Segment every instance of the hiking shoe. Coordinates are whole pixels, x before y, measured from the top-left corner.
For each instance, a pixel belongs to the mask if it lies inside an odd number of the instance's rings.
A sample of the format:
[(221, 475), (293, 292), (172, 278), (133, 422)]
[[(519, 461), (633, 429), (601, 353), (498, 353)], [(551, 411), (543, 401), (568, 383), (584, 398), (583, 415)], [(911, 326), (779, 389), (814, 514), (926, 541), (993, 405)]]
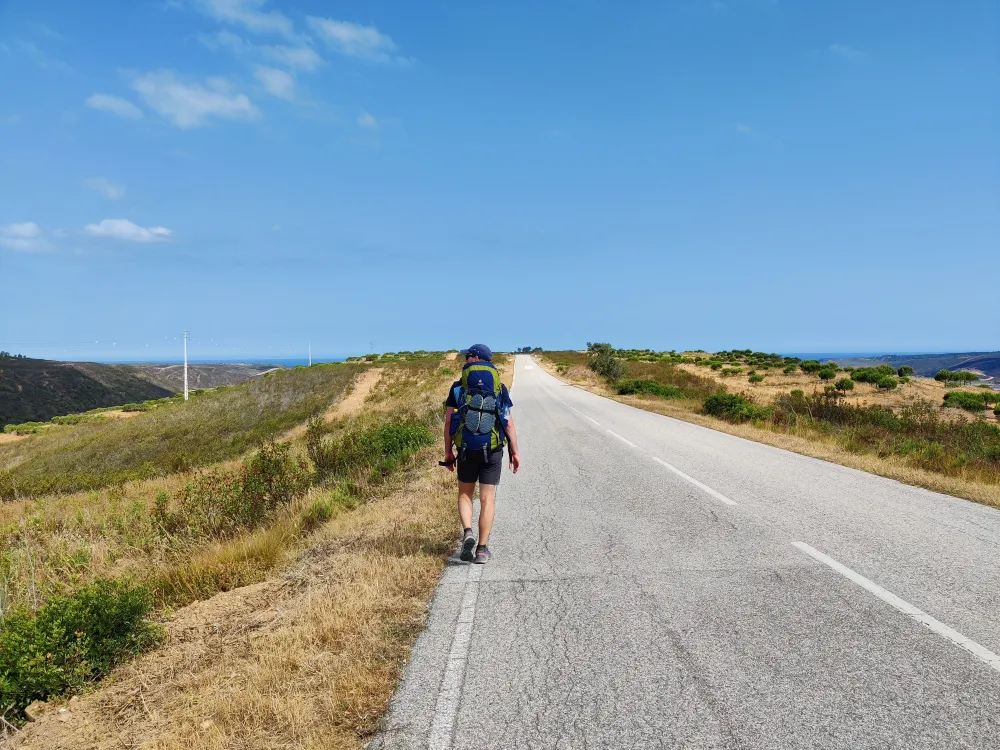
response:
[(467, 562), (472, 562), (474, 559), (474, 555), (473, 551), (476, 546), (476, 539), (470, 530), (463, 533), (463, 537), (461, 547), (460, 560)]
[(491, 559), (492, 555), (487, 546), (481, 545), (476, 548), (474, 562), (476, 564), (484, 564)]

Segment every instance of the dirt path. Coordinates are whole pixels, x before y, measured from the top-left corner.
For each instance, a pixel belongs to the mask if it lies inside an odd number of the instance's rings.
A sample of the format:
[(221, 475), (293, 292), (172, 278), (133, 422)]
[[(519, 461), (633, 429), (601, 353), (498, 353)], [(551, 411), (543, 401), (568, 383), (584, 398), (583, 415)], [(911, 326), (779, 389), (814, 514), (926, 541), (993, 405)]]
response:
[[(331, 406), (323, 415), (323, 420), (327, 423), (339, 418), (356, 414), (361, 410), (368, 396), (378, 384), (384, 371), (380, 368), (374, 368), (362, 372), (353, 382), (348, 393), (341, 399)], [(292, 440), (305, 434), (307, 424), (303, 423), (292, 428), (279, 439), (283, 441)]]

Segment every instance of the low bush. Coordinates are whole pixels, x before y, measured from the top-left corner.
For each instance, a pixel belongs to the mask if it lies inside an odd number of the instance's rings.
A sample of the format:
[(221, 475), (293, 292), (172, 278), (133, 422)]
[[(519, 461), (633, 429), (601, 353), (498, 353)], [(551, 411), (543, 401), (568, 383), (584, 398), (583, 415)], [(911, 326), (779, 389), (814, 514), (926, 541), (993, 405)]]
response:
[(818, 377), (822, 380), (826, 381), (833, 380), (837, 376), (838, 372), (837, 368), (825, 367), (817, 372)]
[(100, 580), (70, 595), (53, 597), (34, 614), (20, 609), (0, 621), (0, 704), (6, 709), (13, 708), (15, 720), (24, 721), (23, 709), (36, 700), (44, 700), (78, 690), (108, 674), (117, 664), (156, 645), (160, 638), (160, 629), (145, 620), (152, 606), (148, 590), (123, 583)]
[(754, 375), (750, 375), (748, 379), (750, 383), (756, 384), (764, 381), (765, 375), (755, 374)]
[(853, 380), (849, 378), (843, 378), (837, 382), (835, 387), (838, 391), (845, 392), (854, 390), (855, 384)]
[(799, 367), (793, 364), (788, 364), (783, 369), (783, 373), (788, 375), (793, 374), (798, 371)]
[(911, 376), (915, 374), (914, 368), (910, 366), (905, 365), (898, 368), (897, 371), (898, 376), (902, 377), (906, 377)]
[(950, 391), (944, 395), (944, 406), (949, 407), (960, 408), (972, 412), (977, 412), (985, 410), (988, 406), (990, 402), (989, 394), (976, 392), (960, 391)]
[(349, 484), (372, 481), (391, 473), (423, 447), (434, 443), (434, 437), (426, 424), (412, 418), (395, 424), (386, 424), (352, 430), (335, 438), (326, 436), (325, 429), (320, 420), (314, 418), (308, 425), (306, 437), (308, 453), (320, 480), (327, 480), (334, 477)]
[(968, 371), (962, 371), (956, 372), (944, 369), (941, 369), (935, 376), (935, 380), (942, 382), (961, 383), (970, 383), (979, 379), (978, 374)]
[(740, 423), (758, 419), (767, 419), (770, 415), (772, 410), (757, 405), (744, 396), (736, 394), (719, 394), (708, 397), (703, 405), (705, 412), (713, 416), (735, 423)]
[(897, 381), (894, 377), (888, 376), (884, 376), (877, 381), (876, 386), (881, 390), (889, 390), (897, 388)]
[(617, 351), (609, 344), (603, 343), (588, 343), (588, 350), (589, 359), (588, 367), (599, 375), (611, 381), (616, 381), (625, 375), (626, 369), (626, 364), (618, 355)]
[(630, 379), (619, 381), (616, 385), (616, 390), (619, 395), (650, 395), (665, 398), (682, 398), (683, 395), (679, 389), (673, 386), (661, 383), (651, 379)]
[(246, 461), (238, 472), (230, 473), (217, 470), (202, 474), (183, 488), (176, 510), (170, 512), (165, 492), (158, 497), (154, 512), (155, 519), (167, 533), (202, 538), (229, 538), (242, 531), (255, 528), (272, 519), (279, 508), (288, 506), (307, 491), (311, 477), (305, 461), (292, 459), (289, 443), (267, 444)]
[(800, 367), (802, 371), (808, 374), (816, 373), (824, 367), (816, 360), (805, 360), (800, 363)]

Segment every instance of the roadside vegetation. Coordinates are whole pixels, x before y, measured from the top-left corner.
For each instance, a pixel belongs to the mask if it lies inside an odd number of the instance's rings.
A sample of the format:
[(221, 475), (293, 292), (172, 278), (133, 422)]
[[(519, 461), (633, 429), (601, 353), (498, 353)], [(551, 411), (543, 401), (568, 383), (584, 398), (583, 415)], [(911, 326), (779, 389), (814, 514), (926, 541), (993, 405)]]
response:
[(274, 371), (245, 385), (221, 387), (195, 396), (187, 402), (173, 398), (137, 406), (143, 413), (130, 419), (87, 422), (66, 426), (14, 443), (0, 445), (0, 499), (8, 500), (51, 493), (98, 489), (128, 481), (151, 479), (233, 458), (269, 440), (335, 401), (358, 372), (356, 365), (326, 364), (298, 370)]
[(936, 489), (1000, 506), (1000, 393), (987, 387), (974, 390), (954, 390), (954, 385), (979, 379), (974, 373), (943, 371), (934, 379), (915, 377), (911, 366), (844, 368), (835, 363), (743, 350), (712, 353), (617, 349), (606, 343), (589, 343), (586, 352), (545, 352), (541, 360), (564, 378), (641, 407), (772, 442), (766, 435), (788, 437), (779, 441), (783, 447), (814, 453), (809, 444), (823, 444), (823, 457), (858, 456), (865, 468)]
[[(162, 403), (130, 420), (41, 433), (14, 445), (0, 446), (19, 489), (0, 505), (0, 712), (13, 726), (24, 727), (28, 704), (86, 692), (112, 671), (128, 673), (132, 658), (155, 665), (169, 659), (180, 614), (221, 592), (231, 592), (236, 619), (250, 616), (237, 610), (249, 585), (275, 587), (275, 596), (302, 608), (305, 620), (316, 615), (315, 606), (269, 582), (274, 570), (292, 568), (329, 594), (318, 623), (338, 645), (335, 660), (325, 659), (326, 683), (304, 685), (287, 663), (287, 675), (273, 675), (323, 705), (310, 733), (338, 738), (334, 746), (355, 746), (374, 730), (395, 685), (408, 645), (419, 629), (424, 607), (453, 541), (450, 483), (415, 498), (409, 488), (430, 476), (432, 448), (441, 423), (443, 397), (454, 362), (428, 357), (390, 365), (351, 414), (333, 409), (367, 369), (357, 365), (321, 365), (280, 372), (242, 386), (208, 392), (184, 404)], [(255, 716), (281, 710), (254, 685), (225, 704), (205, 694), (214, 708), (215, 739), (203, 735), (202, 718), (192, 724), (186, 705), (171, 704), (198, 676), (169, 669), (156, 684), (166, 712), (177, 712), (169, 727), (152, 727), (145, 711), (129, 722), (131, 736), (184, 738), (188, 746), (229, 747), (230, 738), (281, 735), (283, 721), (254, 735)], [(25, 464), (65, 454), (58, 493), (47, 484), (26, 482)], [(44, 719), (52, 709), (44, 704), (22, 734), (33, 738), (58, 736), (69, 727)], [(108, 697), (88, 707), (94, 724), (114, 733), (122, 729), (121, 706), (107, 714)], [(292, 662), (318, 647), (312, 640), (288, 642), (285, 632), (272, 647)], [(102, 453), (127, 450), (130, 443), (141, 444), (119, 474), (108, 471)], [(333, 579), (315, 575), (311, 561), (327, 556), (338, 560)], [(239, 638), (233, 658), (268, 659)], [(227, 694), (232, 678), (213, 674), (214, 691)], [(74, 489), (81, 473), (102, 477), (93, 487)], [(98, 747), (107, 737), (92, 741), (68, 734), (74, 747)], [(128, 474), (131, 467), (159, 461), (150, 476)], [(415, 502), (423, 515), (407, 515)], [(252, 694), (269, 705), (249, 704)], [(400, 507), (382, 505), (395, 496)]]

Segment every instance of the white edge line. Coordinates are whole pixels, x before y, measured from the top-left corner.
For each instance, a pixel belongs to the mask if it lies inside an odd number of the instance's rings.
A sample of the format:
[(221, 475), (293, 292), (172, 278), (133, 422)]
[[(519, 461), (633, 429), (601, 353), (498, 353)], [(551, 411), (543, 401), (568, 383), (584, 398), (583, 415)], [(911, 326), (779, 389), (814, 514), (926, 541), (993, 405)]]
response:
[(619, 440), (634, 448), (640, 449), (638, 446), (615, 432), (609, 429), (608, 428), (607, 432)]
[(890, 605), (924, 625), (934, 632), (969, 652), (996, 671), (1000, 671), (1000, 656), (932, 617), (916, 607), (881, 587), (863, 576), (803, 542), (796, 541), (791, 544), (836, 571)]
[(444, 674), (439, 691), (428, 740), (428, 750), (448, 750), (452, 747), (455, 725), (460, 705), (465, 672), (471, 641), (479, 588), (479, 583), (483, 570), (482, 566), (470, 565), (466, 580), (465, 588)]
[(680, 476), (725, 504), (733, 506), (739, 505), (737, 503), (711, 488), (707, 486), (658, 457), (653, 456), (653, 460), (658, 462), (669, 470)]

